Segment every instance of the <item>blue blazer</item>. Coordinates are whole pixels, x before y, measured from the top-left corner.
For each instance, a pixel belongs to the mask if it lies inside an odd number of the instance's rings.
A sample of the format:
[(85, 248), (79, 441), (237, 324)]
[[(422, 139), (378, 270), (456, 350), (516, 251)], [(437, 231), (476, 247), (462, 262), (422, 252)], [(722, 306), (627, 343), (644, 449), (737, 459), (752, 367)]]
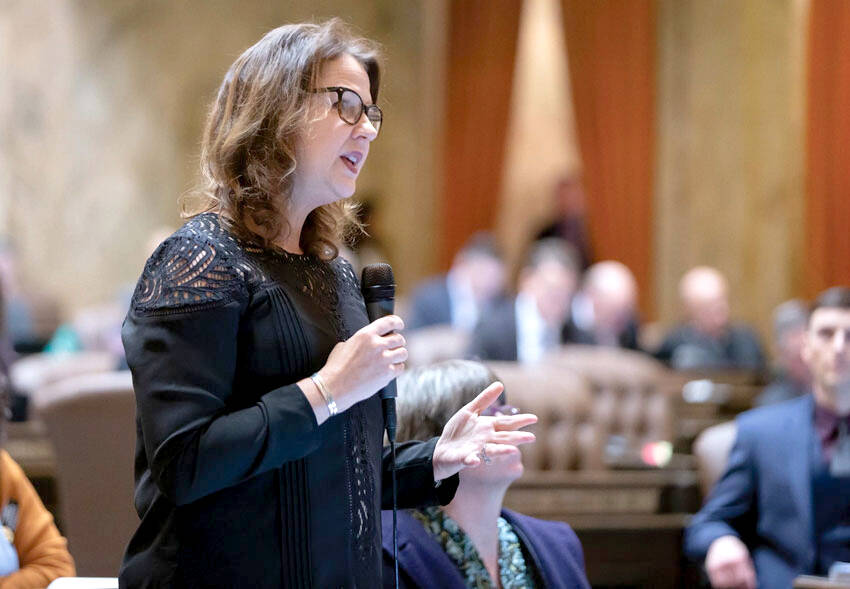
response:
[(811, 458), (814, 441), (813, 396), (806, 395), (779, 404), (758, 408), (741, 414), (737, 420), (738, 434), (729, 457), (726, 470), (685, 532), (685, 553), (693, 559), (703, 561), (711, 543), (720, 536), (731, 534), (739, 537), (748, 547), (754, 562), (760, 587), (767, 588), (791, 588), (794, 577), (812, 570), (815, 555), (811, 490)]
[[(566, 523), (538, 520), (503, 508), (501, 515), (509, 522), (531, 556), (535, 567), (548, 589), (590, 589), (585, 573), (583, 552), (579, 541), (573, 530)], [(465, 586), (464, 579), (456, 565), (424, 528), (409, 512), (401, 510), (398, 514), (398, 537), (399, 587), (403, 589), (461, 588)], [(392, 539), (392, 511), (382, 511), (383, 557), (383, 587), (390, 588), (394, 587), (394, 573)]]
[(449, 294), (446, 274), (431, 279), (416, 288), (412, 296), (408, 315), (405, 319), (406, 329), (416, 329), (433, 325), (446, 324), (451, 324), (452, 320), (451, 313), (451, 302)]

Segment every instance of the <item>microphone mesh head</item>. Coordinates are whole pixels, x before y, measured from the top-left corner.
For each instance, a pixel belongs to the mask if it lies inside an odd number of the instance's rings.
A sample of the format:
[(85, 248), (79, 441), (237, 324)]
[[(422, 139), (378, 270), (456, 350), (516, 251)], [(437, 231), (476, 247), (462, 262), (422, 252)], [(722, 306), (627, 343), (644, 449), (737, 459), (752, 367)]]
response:
[(361, 284), (362, 288), (367, 288), (377, 286), (394, 286), (394, 277), (392, 269), (390, 265), (386, 263), (377, 263), (365, 266), (362, 271)]

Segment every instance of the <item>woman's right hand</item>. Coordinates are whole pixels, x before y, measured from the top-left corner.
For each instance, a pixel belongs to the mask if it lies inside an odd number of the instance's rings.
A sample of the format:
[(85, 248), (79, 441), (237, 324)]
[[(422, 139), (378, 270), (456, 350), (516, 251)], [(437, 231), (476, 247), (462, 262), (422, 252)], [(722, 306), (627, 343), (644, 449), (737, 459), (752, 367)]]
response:
[(340, 413), (357, 403), (370, 397), (404, 371), (404, 363), (408, 357), (405, 339), (399, 332), (405, 327), (401, 318), (395, 315), (390, 315), (378, 319), (360, 329), (347, 340), (336, 344), (330, 354), (326, 363), (318, 372), (338, 406)]

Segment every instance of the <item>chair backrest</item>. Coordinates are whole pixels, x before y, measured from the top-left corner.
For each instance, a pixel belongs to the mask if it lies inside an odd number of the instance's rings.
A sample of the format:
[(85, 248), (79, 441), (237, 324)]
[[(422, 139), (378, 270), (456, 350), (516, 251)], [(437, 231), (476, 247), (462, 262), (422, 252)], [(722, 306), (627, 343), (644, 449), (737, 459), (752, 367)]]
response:
[(546, 363), (567, 368), (583, 376), (588, 382), (593, 395), (593, 419), (606, 433), (623, 436), (632, 447), (639, 447), (644, 441), (671, 440), (673, 436), (673, 401), (679, 393), (680, 385), (672, 384), (671, 373), (660, 362), (645, 354), (630, 350), (600, 346), (580, 345), (566, 345), (544, 359)]
[(702, 496), (706, 497), (725, 470), (729, 454), (736, 438), (737, 428), (735, 421), (729, 421), (708, 427), (699, 434), (693, 444), (693, 452), (697, 459), (699, 483)]
[(37, 392), (35, 409), (46, 425), (48, 435), (55, 447), (57, 488), (61, 517), (78, 573), (82, 576), (109, 576), (117, 574), (125, 548), (139, 521), (133, 506), (134, 481), (132, 472), (136, 434), (135, 423), (135, 400), (129, 371), (81, 375), (61, 381)]
[(538, 422), (526, 429), (537, 436), (536, 443), (521, 446), (526, 470), (552, 470), (556, 471), (597, 468), (601, 460), (601, 448), (596, 431), (590, 423), (591, 399), (586, 380), (575, 372), (556, 366), (535, 365), (527, 366), (514, 362), (487, 362), (489, 366), (505, 385), (508, 403), (517, 407), (522, 411), (537, 414)]

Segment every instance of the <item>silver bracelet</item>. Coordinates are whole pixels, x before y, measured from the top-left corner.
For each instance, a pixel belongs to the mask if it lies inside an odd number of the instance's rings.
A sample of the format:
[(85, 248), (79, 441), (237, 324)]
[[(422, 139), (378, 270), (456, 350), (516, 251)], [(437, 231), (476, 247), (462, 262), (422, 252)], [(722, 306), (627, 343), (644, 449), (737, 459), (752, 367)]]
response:
[(338, 414), (338, 407), (334, 399), (321, 376), (317, 372), (309, 376), (316, 386), (326, 403), (329, 414), (331, 417)]

